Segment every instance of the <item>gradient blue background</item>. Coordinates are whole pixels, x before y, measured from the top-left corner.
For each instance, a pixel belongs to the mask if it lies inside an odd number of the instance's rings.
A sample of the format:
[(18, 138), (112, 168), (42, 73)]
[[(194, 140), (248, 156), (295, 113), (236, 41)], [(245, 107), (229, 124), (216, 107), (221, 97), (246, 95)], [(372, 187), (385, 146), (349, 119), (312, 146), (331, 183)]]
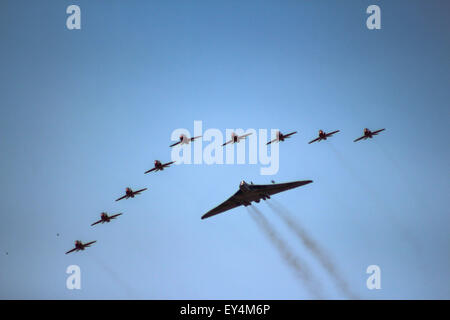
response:
[[(80, 1), (8, 1), (0, 1), (0, 299), (83, 299), (307, 299), (312, 297), (242, 207), (204, 221), (199, 217), (234, 193), (241, 179), (262, 183), (312, 179), (315, 183), (276, 196), (327, 251), (356, 294), (363, 299), (450, 299), (449, 140), (450, 26), (448, 1)], [(155, 159), (170, 160), (171, 131), (180, 127), (193, 131), (193, 120), (202, 120), (204, 129), (271, 128), (300, 132), (280, 145), (280, 170), (276, 176), (260, 176), (260, 165), (177, 165), (166, 171), (144, 175)], [(257, 205), (298, 255), (307, 261), (321, 281), (327, 298), (344, 298), (322, 268), (264, 203)], [(82, 269), (82, 290), (66, 290), (66, 268), (73, 263)], [(66, 9), (71, 3), (81, 6), (82, 30), (66, 30)], [(366, 29), (366, 8), (373, 3), (381, 7), (382, 29), (373, 31)], [(381, 290), (366, 289), (366, 267), (372, 264), (379, 265), (382, 271)], [(388, 129), (374, 140), (353, 143), (364, 127)], [(126, 213), (111, 224), (89, 227), (103, 211)], [(65, 256), (75, 239), (99, 241), (87, 251)], [(135, 199), (114, 203), (126, 187), (150, 189)], [(308, 145), (319, 129), (342, 131), (329, 141)]]

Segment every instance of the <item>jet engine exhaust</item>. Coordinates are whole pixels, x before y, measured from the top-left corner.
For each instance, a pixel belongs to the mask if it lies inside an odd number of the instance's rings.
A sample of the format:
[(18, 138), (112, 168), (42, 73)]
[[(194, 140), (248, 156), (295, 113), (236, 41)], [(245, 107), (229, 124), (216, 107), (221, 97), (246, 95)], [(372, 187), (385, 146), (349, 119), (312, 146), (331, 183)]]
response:
[(267, 204), (283, 221), (296, 235), (321, 264), (328, 273), (333, 279), (340, 290), (350, 299), (357, 299), (357, 297), (351, 292), (347, 283), (340, 275), (331, 259), (311, 236), (306, 231), (298, 222), (293, 219), (293, 215), (283, 206), (275, 200), (270, 201), (272, 202), (266, 202)]
[(269, 222), (261, 212), (261, 211), (253, 206), (247, 208), (249, 213), (252, 218), (277, 249), (282, 257), (295, 273), (295, 274), (302, 282), (302, 283), (306, 284), (310, 292), (318, 299), (322, 299), (322, 295), (320, 292), (319, 284), (313, 281), (313, 277), (306, 264), (293, 254), (290, 249), (280, 236), (277, 233), (275, 229), (271, 226)]
[(107, 273), (114, 282), (123, 289), (123, 291), (128, 298), (132, 299), (136, 299), (137, 294), (134, 289), (121, 279), (117, 272), (112, 269), (97, 256), (96, 255), (91, 253), (90, 256), (95, 263), (106, 273)]

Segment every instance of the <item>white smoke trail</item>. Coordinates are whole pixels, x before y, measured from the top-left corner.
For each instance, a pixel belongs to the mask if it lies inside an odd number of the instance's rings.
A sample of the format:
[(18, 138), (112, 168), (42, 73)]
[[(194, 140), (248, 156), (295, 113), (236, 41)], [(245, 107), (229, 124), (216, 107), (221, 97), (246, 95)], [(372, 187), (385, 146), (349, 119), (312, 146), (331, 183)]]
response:
[(249, 209), (247, 206), (247, 209), (253, 219), (275, 246), (278, 250), (281, 256), (292, 269), (297, 277), (305, 284), (306, 284), (310, 292), (318, 299), (322, 299), (322, 296), (320, 286), (315, 280), (314, 282), (313, 276), (306, 264), (293, 254), (288, 246), (272, 227), (269, 222), (261, 212), (255, 207), (251, 206)]
[(358, 297), (352, 293), (346, 281), (341, 276), (331, 258), (307, 232), (300, 224), (299, 222), (294, 220), (291, 213), (286, 208), (276, 201), (272, 199), (272, 200), (265, 202), (285, 223), (299, 238), (302, 242), (314, 255), (333, 279), (341, 291), (350, 299), (357, 299)]

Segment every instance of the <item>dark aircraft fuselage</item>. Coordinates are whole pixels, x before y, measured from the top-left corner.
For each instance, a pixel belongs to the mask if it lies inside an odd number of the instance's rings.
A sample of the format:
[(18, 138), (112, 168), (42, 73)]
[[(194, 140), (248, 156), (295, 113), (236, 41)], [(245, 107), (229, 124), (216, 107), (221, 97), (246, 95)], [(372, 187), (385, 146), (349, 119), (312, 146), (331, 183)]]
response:
[(365, 128), (364, 131), (364, 135), (369, 138), (372, 138), (373, 137), (373, 133), (367, 128)]
[(84, 246), (83, 246), (82, 242), (77, 240), (76, 242), (75, 240), (75, 248), (78, 250), (84, 250)]
[(128, 189), (127, 187), (126, 192), (127, 197), (135, 198), (134, 197), (134, 196), (133, 192), (129, 187)]
[(224, 202), (215, 208), (209, 211), (201, 217), (204, 219), (212, 216), (232, 209), (242, 205), (244, 206), (248, 206), (252, 204), (252, 202), (260, 202), (261, 199), (265, 200), (270, 199), (271, 195), (286, 191), (295, 188), (308, 184), (312, 182), (312, 180), (305, 180), (301, 181), (297, 181), (291, 182), (266, 185), (261, 185), (249, 184), (242, 180), (239, 185), (239, 190), (232, 196)]
[(161, 162), (157, 160), (155, 160), (155, 168), (158, 170), (162, 170), (165, 168), (163, 167)]

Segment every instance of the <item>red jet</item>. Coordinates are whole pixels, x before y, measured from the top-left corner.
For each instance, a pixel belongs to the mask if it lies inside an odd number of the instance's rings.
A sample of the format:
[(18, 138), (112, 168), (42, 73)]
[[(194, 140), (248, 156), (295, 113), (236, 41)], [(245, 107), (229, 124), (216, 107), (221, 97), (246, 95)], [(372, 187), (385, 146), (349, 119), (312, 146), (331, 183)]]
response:
[(279, 142), (283, 141), (287, 138), (290, 138), (290, 136), (297, 133), (297, 131), (289, 133), (285, 135), (283, 134), (279, 131), (277, 131), (277, 134), (275, 139), (271, 141), (270, 141), (265, 145), (268, 145), (274, 142)]
[(89, 242), (85, 244), (83, 244), (80, 240), (76, 240), (75, 243), (75, 248), (72, 249), (65, 253), (67, 254), (76, 251), (84, 250), (85, 248), (90, 246), (91, 245), (97, 241), (95, 241)]
[(354, 142), (355, 142), (359, 141), (363, 139), (365, 140), (369, 138), (373, 138), (374, 135), (378, 135), (378, 133), (385, 130), (385, 128), (378, 130), (377, 130), (373, 132), (367, 128), (365, 128), (364, 131), (364, 136), (361, 137), (354, 140)]
[(189, 138), (185, 135), (183, 134), (178, 138), (181, 139), (177, 142), (169, 146), (172, 147), (173, 147), (179, 144), (189, 144), (189, 142), (194, 141), (196, 139), (201, 137), (202, 136), (191, 137), (193, 138)]
[(145, 172), (145, 174), (146, 174), (153, 171), (160, 171), (164, 170), (164, 168), (168, 167), (172, 164), (176, 162), (174, 161), (163, 164), (158, 160), (155, 160), (154, 163), (154, 168), (151, 169)]
[(234, 144), (234, 143), (238, 143), (242, 140), (247, 139), (245, 138), (253, 133), (248, 133), (240, 136), (233, 132), (232, 132), (231, 136), (231, 140), (221, 145), (223, 146), (227, 145), (231, 143)]
[(133, 191), (131, 188), (127, 187), (125, 191), (125, 195), (115, 200), (116, 201), (118, 201), (124, 199), (134, 198), (135, 195), (139, 194), (144, 191), (148, 189), (147, 188), (141, 189), (137, 191)]
[(113, 219), (114, 219), (119, 216), (123, 214), (121, 213), (110, 216), (105, 212), (102, 212), (101, 215), (101, 219), (90, 225), (92, 226), (97, 225), (95, 224), (109, 222)]
[(319, 136), (315, 139), (309, 142), (309, 144), (310, 144), (317, 141), (325, 140), (329, 137), (330, 137), (334, 134), (339, 132), (341, 130), (332, 131), (334, 132), (327, 133), (322, 130), (319, 130)]

